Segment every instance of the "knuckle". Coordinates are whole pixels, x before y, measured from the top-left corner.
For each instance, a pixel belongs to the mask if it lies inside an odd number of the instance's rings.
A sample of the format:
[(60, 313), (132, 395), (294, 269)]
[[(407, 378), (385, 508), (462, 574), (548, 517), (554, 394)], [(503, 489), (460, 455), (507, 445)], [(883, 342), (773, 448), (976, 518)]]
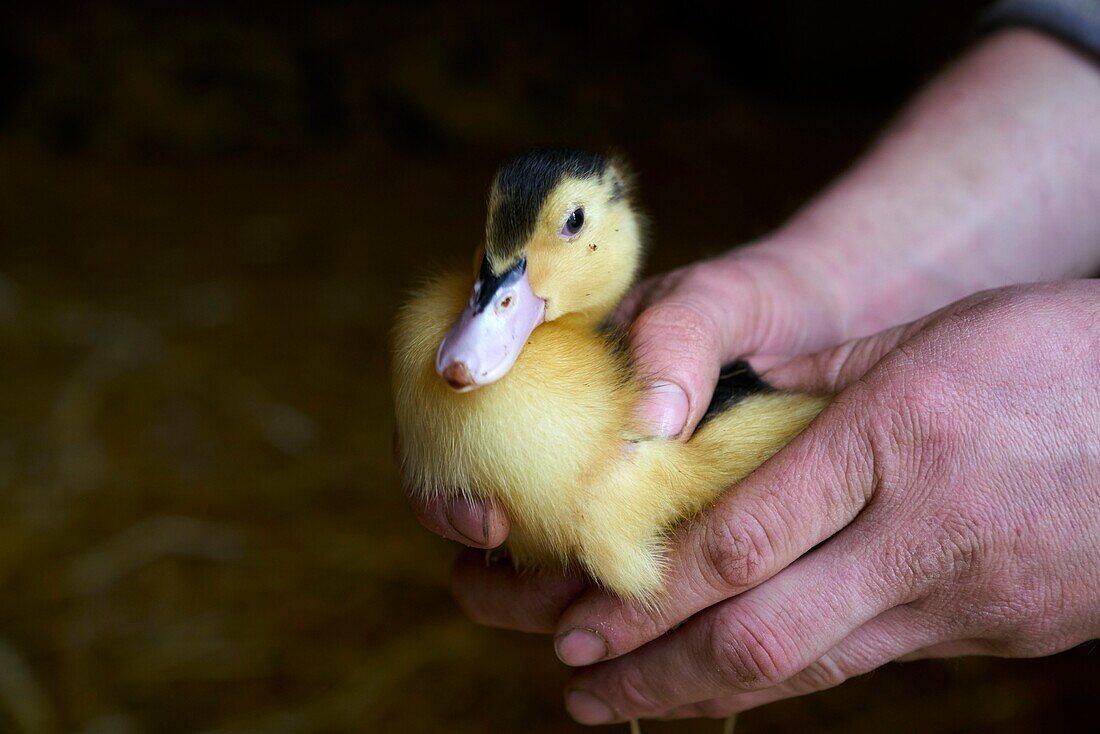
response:
[[(897, 366), (892, 376), (892, 390), (887, 392), (888, 409), (887, 414), (891, 419), (890, 427), (901, 435), (913, 439), (925, 439), (931, 427), (943, 431), (955, 424), (945, 419), (953, 415), (960, 397), (950, 378), (933, 370), (922, 368), (910, 368)], [(909, 345), (901, 345), (898, 351), (909, 351)], [(915, 354), (906, 360), (918, 360), (920, 356)]]
[(729, 614), (722, 615), (712, 624), (708, 642), (709, 649), (714, 657), (718, 672), (724, 682), (734, 687), (745, 690), (758, 690), (780, 684), (798, 672), (793, 656), (785, 652), (781, 638), (764, 624), (740, 612), (736, 616)]
[(773, 554), (770, 541), (763, 525), (747, 513), (732, 521), (713, 521), (704, 523), (702, 541), (698, 547), (699, 558), (697, 565), (706, 581), (715, 589), (725, 592), (752, 587), (765, 579)]
[(970, 337), (977, 335), (992, 340), (1015, 336), (1021, 326), (1044, 327), (1061, 324), (1065, 315), (1051, 310), (1049, 300), (1051, 290), (1060, 287), (1054, 284), (1031, 284), (1027, 285), (1015, 285), (978, 292), (963, 300), (944, 317), (944, 321)]
[(945, 382), (944, 378), (934, 375), (908, 375), (895, 382), (892, 390), (884, 391), (877, 398), (872, 410), (867, 411), (867, 429), (876, 468), (888, 484), (930, 484), (936, 476), (950, 471), (960, 452), (970, 439), (961, 414), (968, 400)]
[(847, 515), (846, 519), (852, 517), (870, 502), (881, 478), (877, 472), (880, 462), (876, 452), (876, 442), (866, 432), (866, 412), (862, 404), (862, 389), (841, 396), (828, 410), (829, 429), (818, 432), (818, 440), (812, 448), (812, 457), (823, 482), (842, 491), (837, 496), (836, 504), (828, 509)]
[(981, 523), (961, 512), (948, 510), (941, 516), (937, 529), (932, 538), (926, 557), (925, 572), (933, 578), (954, 581), (973, 571), (982, 542), (982, 534)]
[(974, 573), (982, 542), (981, 523), (963, 513), (949, 509), (936, 513), (936, 517), (925, 521), (931, 526), (916, 541), (907, 543), (900, 537), (888, 551), (888, 556), (893, 556), (893, 566), (907, 588), (920, 595), (936, 590), (954, 589), (963, 577)]
[(995, 579), (991, 573), (984, 578), (976, 593), (966, 594), (964, 599), (942, 605), (945, 613), (951, 613), (950, 624), (956, 634), (970, 637), (988, 654), (1006, 657), (1031, 657), (1051, 654), (1065, 649), (1081, 641), (1059, 625), (1045, 607), (1044, 593), (1024, 582)]

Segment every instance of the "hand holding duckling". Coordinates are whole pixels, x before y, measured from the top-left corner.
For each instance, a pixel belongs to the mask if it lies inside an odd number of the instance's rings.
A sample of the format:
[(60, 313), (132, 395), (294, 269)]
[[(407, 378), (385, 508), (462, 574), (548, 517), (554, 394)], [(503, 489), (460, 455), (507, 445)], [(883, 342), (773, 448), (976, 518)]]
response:
[[(591, 589), (581, 576), (520, 575), (468, 553), (455, 566), (454, 593), (472, 617), (486, 624), (554, 634), (560, 658), (580, 669), (566, 690), (569, 712), (587, 724), (641, 716), (718, 716), (831, 686), (911, 650), (911, 656), (1046, 654), (1100, 634), (1096, 544), (1099, 526), (1096, 351), (1099, 295), (1093, 281), (983, 293), (919, 323), (859, 341), (763, 376), (778, 383), (842, 389), (840, 395), (814, 426), (680, 535), (670, 554), (669, 603), (650, 608)], [(976, 290), (1038, 278), (1085, 276), (1100, 266), (1095, 236), (1100, 230), (1100, 154), (1094, 121), (1100, 113), (1100, 77), (1082, 58), (1035, 33), (1016, 31), (993, 38), (923, 94), (859, 164), (766, 241), (643, 285), (629, 303), (635, 354), (653, 376), (685, 388), (687, 411), (677, 394), (653, 411), (670, 427), (684, 414), (684, 439), (706, 393), (709, 369), (681, 369), (685, 357), (698, 367), (746, 354), (758, 365), (910, 320)], [(508, 535), (508, 518), (496, 505), (419, 503), (424, 523), (454, 537), (456, 527), (479, 547), (497, 546)], [(854, 522), (808, 556), (796, 558), (854, 517)], [(912, 418), (876, 442), (891, 416)]]
[(569, 682), (566, 703), (579, 722), (593, 724), (653, 717), (725, 716), (783, 698), (826, 688), (900, 658), (968, 655), (1035, 656), (1058, 652), (1100, 635), (1100, 360), (1100, 281), (1068, 281), (980, 293), (914, 323), (789, 363), (767, 374), (775, 383), (793, 389), (839, 391), (836, 399), (805, 432), (685, 530), (671, 552), (669, 585), (676, 590), (657, 609), (590, 592), (577, 579), (522, 577), (467, 557), (456, 568), (455, 594), (474, 618), (487, 624), (557, 632), (556, 647), (563, 662), (585, 666)]

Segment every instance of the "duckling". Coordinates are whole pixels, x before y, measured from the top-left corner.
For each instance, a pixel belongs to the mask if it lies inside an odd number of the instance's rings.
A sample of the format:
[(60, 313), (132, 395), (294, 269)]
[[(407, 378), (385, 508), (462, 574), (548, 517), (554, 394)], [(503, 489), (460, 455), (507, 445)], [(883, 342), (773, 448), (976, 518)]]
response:
[(660, 594), (668, 539), (672, 530), (695, 515), (798, 435), (827, 403), (827, 397), (774, 391), (742, 362), (725, 369), (708, 412), (690, 441), (647, 439), (636, 409), (646, 390), (645, 378), (633, 368), (620, 334), (606, 327), (608, 318), (635, 280), (643, 255), (642, 218), (635, 205), (633, 179), (623, 159), (572, 150), (534, 150), (509, 161), (497, 174), (490, 189), (485, 237), (476, 254), (474, 273), (450, 272), (430, 281), (414, 293), (398, 316), (394, 339), (393, 382), (398, 434), (398, 459), (406, 485), (425, 496), (461, 493), (498, 502), (511, 518), (508, 552), (519, 569), (577, 563), (593, 579), (620, 597), (654, 602)]

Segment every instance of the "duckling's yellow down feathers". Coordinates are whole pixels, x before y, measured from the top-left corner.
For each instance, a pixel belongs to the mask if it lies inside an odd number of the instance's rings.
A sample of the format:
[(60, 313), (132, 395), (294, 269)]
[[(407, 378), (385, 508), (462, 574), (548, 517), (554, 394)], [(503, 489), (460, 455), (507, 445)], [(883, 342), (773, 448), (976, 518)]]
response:
[(434, 280), (415, 293), (400, 314), (395, 331), (393, 375), (401, 470), (408, 487), (424, 495), (469, 495), (491, 499), (506, 508), (513, 525), (507, 546), (518, 567), (545, 567), (577, 562), (598, 582), (622, 597), (652, 600), (659, 597), (666, 540), (671, 529), (696, 514), (794, 438), (827, 403), (827, 398), (771, 391), (750, 395), (710, 420), (688, 441), (642, 440), (634, 411), (643, 391), (624, 354), (608, 336), (593, 329), (590, 320), (566, 316), (541, 325), (532, 334), (512, 370), (500, 380), (469, 393), (454, 393), (434, 370), (435, 353), (448, 328), (462, 310), (469, 293), (468, 275), (452, 274)]

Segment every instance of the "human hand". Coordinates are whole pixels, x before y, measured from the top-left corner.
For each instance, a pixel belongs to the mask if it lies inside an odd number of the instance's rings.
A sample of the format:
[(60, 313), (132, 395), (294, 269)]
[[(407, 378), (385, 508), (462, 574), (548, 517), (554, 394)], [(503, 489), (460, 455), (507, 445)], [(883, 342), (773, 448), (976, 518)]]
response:
[(647, 717), (720, 716), (828, 687), (898, 658), (982, 654), (1028, 656), (1054, 653), (1100, 634), (1100, 300), (1100, 281), (1072, 281), (984, 292), (911, 324), (786, 364), (766, 376), (781, 386), (839, 392), (835, 400), (803, 434), (683, 531), (672, 549), (665, 602), (647, 609), (592, 589), (573, 601), (556, 579), (517, 576), (502, 567), (486, 568), (465, 557), (456, 568), (455, 594), (475, 619), (491, 625), (556, 630), (558, 655), (568, 664), (583, 665), (567, 686), (567, 707), (585, 724)]

